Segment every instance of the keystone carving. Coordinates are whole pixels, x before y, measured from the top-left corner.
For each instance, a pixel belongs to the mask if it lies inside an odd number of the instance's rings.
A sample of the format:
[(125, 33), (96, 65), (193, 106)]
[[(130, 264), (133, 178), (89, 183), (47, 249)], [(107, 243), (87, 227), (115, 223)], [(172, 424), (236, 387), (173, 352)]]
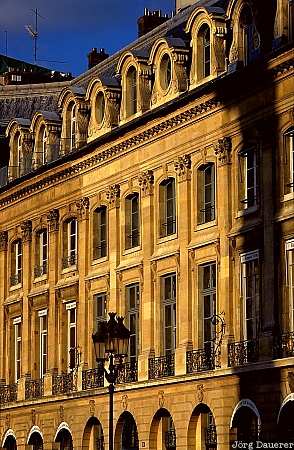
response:
[(203, 401), (204, 397), (204, 385), (202, 384), (198, 384), (196, 390), (196, 395), (197, 401), (201, 403)]
[(125, 410), (127, 410), (128, 406), (128, 396), (126, 395), (122, 395), (121, 400), (122, 408)]
[(138, 181), (142, 192), (142, 196), (147, 196), (152, 194), (153, 192), (154, 180), (154, 176), (152, 171), (151, 170), (147, 170), (147, 171), (142, 172), (139, 174)]
[(32, 222), (29, 220), (22, 222), (20, 226), (21, 228), (22, 238), (24, 242), (26, 242), (31, 241), (32, 237)]
[(217, 144), (214, 145), (214, 150), (215, 154), (218, 158), (218, 162), (219, 166), (221, 166), (232, 163), (231, 162), (231, 153), (232, 147), (231, 138), (229, 137), (224, 137), (223, 139), (219, 139)]
[(113, 208), (118, 206), (119, 204), (120, 190), (120, 186), (116, 184), (111, 186), (110, 186), (106, 192), (106, 197), (108, 204), (109, 208)]
[(6, 251), (7, 249), (8, 239), (8, 235), (7, 231), (1, 231), (0, 234), (0, 251)]
[(37, 410), (33, 409), (31, 411), (31, 417), (32, 425), (36, 425), (36, 411)]
[(96, 400), (93, 399), (89, 400), (89, 411), (91, 416), (94, 416), (95, 414), (95, 401)]
[(158, 403), (160, 408), (162, 408), (164, 406), (165, 400), (164, 391), (162, 390), (158, 392)]
[(86, 219), (88, 217), (89, 211), (89, 203), (90, 205), (89, 199), (88, 197), (84, 197), (82, 198), (76, 202), (77, 214), (79, 219), (82, 220)]
[(190, 179), (190, 175), (191, 175), (190, 171), (191, 167), (191, 159), (190, 155), (182, 155), (184, 156), (179, 156), (174, 162), (174, 166), (175, 170), (179, 177), (180, 181), (182, 181)]
[(47, 215), (47, 220), (49, 227), (49, 231), (53, 232), (58, 231), (59, 227), (59, 213), (58, 209), (51, 209)]

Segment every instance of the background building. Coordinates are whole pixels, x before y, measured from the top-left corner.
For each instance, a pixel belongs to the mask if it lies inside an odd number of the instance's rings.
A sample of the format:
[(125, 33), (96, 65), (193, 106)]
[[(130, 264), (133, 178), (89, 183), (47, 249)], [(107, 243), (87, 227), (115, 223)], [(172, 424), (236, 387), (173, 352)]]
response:
[(234, 440), (272, 440), (293, 441), (294, 383), (294, 262), (293, 29), (293, 2), (282, 0), (264, 6), (263, 2), (238, 0), (196, 1), (112, 57), (108, 57), (72, 81), (38, 85), (0, 87), (0, 119), (6, 138), (1, 140), (0, 241), (0, 436), (2, 448), (107, 448), (108, 440), (108, 394), (97, 369), (90, 335), (109, 310), (124, 316), (132, 335), (128, 361), (120, 370), (115, 396), (115, 449), (228, 449)]

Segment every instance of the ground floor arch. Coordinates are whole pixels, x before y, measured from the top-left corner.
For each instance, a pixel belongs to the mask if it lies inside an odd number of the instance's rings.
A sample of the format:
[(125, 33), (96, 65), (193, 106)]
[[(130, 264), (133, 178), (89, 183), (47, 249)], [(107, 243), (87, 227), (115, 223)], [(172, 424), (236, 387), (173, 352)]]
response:
[(55, 443), (59, 444), (59, 450), (73, 450), (73, 442), (71, 433), (69, 428), (67, 424), (64, 423), (59, 426), (56, 433), (55, 438)]
[(209, 407), (205, 404), (201, 403), (193, 410), (189, 424), (188, 428), (187, 441), (187, 449), (190, 450), (213, 450), (217, 448), (217, 437), (215, 421), (213, 414)]
[(10, 429), (5, 433), (3, 441), (2, 446), (5, 450), (17, 450), (17, 444), (16, 437), (13, 431), (13, 430)]
[(168, 410), (164, 408), (160, 408), (156, 413), (153, 418), (151, 423), (150, 434), (150, 450), (176, 450), (176, 432), (173, 420), (171, 415)]
[(261, 427), (261, 421), (259, 412), (254, 402), (249, 399), (243, 399), (238, 403), (234, 409), (231, 420), (230, 427), (230, 441), (232, 442), (237, 440), (240, 441), (250, 442), (258, 440), (260, 435)]
[(281, 406), (278, 417), (278, 434), (281, 439), (286, 442), (294, 442), (294, 394), (290, 394), (284, 401)]
[(117, 423), (114, 440), (114, 450), (139, 450), (139, 441), (137, 427), (135, 420), (133, 416), (130, 412), (126, 411), (121, 414)]
[(32, 449), (33, 450), (43, 450), (43, 440), (42, 436), (39, 431), (32, 431), (29, 436), (28, 443), (28, 445), (30, 445)]
[(104, 450), (105, 448), (103, 431), (102, 426), (98, 419), (95, 417), (91, 417), (87, 422), (84, 430), (83, 437), (82, 446), (82, 450)]

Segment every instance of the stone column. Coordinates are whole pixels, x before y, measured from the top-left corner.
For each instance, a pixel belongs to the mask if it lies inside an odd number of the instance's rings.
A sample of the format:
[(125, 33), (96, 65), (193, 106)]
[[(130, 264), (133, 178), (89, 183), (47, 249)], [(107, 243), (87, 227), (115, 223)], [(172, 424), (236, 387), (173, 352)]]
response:
[(141, 234), (141, 238), (143, 253), (141, 292), (140, 327), (141, 331), (140, 354), (138, 360), (138, 380), (144, 380), (148, 379), (148, 358), (154, 355), (154, 281), (153, 277), (156, 276), (152, 271), (151, 263), (150, 259), (152, 255), (154, 247), (154, 201), (153, 190), (154, 178), (152, 170), (148, 170), (139, 174), (139, 185), (141, 189), (141, 221), (142, 227)]
[(218, 313), (225, 312), (224, 318), (226, 326), (225, 335), (221, 347), (221, 363), (222, 367), (227, 366), (227, 345), (229, 341), (233, 339), (233, 279), (231, 263), (229, 233), (231, 228), (232, 220), (231, 213), (232, 209), (231, 186), (231, 152), (232, 146), (230, 137), (224, 137), (223, 139), (219, 139), (214, 148), (215, 153), (217, 157), (217, 196), (216, 200), (218, 228), (220, 236), (219, 240), (216, 244), (217, 268), (218, 286)]
[(31, 286), (31, 272), (32, 268), (31, 253), (32, 229), (32, 222), (28, 220), (21, 223), (22, 243), (22, 268), (22, 283), (23, 291), (22, 314), (22, 367), (21, 374), (24, 376), (31, 373), (31, 318), (30, 305), (28, 296)]
[(58, 280), (59, 257), (62, 257), (58, 253), (59, 210), (55, 209), (51, 209), (47, 215), (47, 219), (49, 236), (48, 268), (49, 297), (48, 312), (48, 371), (52, 372), (58, 368), (58, 325), (57, 302), (55, 290), (55, 286)]
[(120, 208), (119, 210), (120, 202), (120, 186), (116, 184), (109, 187), (106, 192), (106, 197), (108, 205), (108, 217), (109, 229), (108, 233), (109, 243), (109, 256), (110, 278), (109, 301), (109, 311), (120, 313), (120, 280), (116, 273), (116, 268), (118, 267), (120, 260)]
[(6, 297), (7, 293), (7, 255), (8, 239), (8, 235), (7, 231), (1, 231), (0, 234), (0, 355), (3, 355), (0, 359), (0, 380), (5, 379), (5, 367), (4, 363), (5, 347), (5, 327), (9, 326), (9, 324), (5, 324), (5, 320), (4, 315), (5, 315), (4, 306), (4, 301)]
[(177, 219), (178, 239), (180, 246), (180, 253), (175, 255), (177, 270), (177, 346), (175, 354), (175, 375), (186, 374), (186, 351), (192, 349), (192, 326), (191, 321), (192, 309), (191, 274), (188, 249), (191, 233), (191, 161), (190, 155), (185, 155), (177, 158), (174, 164), (175, 170), (178, 176), (177, 209), (178, 210)]

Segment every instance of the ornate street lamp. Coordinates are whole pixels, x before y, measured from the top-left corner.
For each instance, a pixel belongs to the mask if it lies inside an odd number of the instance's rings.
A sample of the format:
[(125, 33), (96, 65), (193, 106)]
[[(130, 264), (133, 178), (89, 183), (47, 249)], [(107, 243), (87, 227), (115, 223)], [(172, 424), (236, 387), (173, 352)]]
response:
[[(121, 364), (123, 358), (127, 356), (130, 332), (123, 323), (123, 317), (116, 317), (116, 313), (109, 313), (109, 318), (108, 322), (104, 321), (99, 323), (98, 328), (96, 333), (92, 335), (92, 338), (94, 346), (96, 359), (99, 367), (104, 371), (105, 377), (109, 384), (108, 388), (109, 394), (109, 450), (113, 450), (113, 402), (114, 386), (116, 382), (118, 373), (117, 367), (114, 363), (114, 359), (118, 358)], [(109, 362), (108, 370), (105, 369), (104, 364), (107, 359)]]

